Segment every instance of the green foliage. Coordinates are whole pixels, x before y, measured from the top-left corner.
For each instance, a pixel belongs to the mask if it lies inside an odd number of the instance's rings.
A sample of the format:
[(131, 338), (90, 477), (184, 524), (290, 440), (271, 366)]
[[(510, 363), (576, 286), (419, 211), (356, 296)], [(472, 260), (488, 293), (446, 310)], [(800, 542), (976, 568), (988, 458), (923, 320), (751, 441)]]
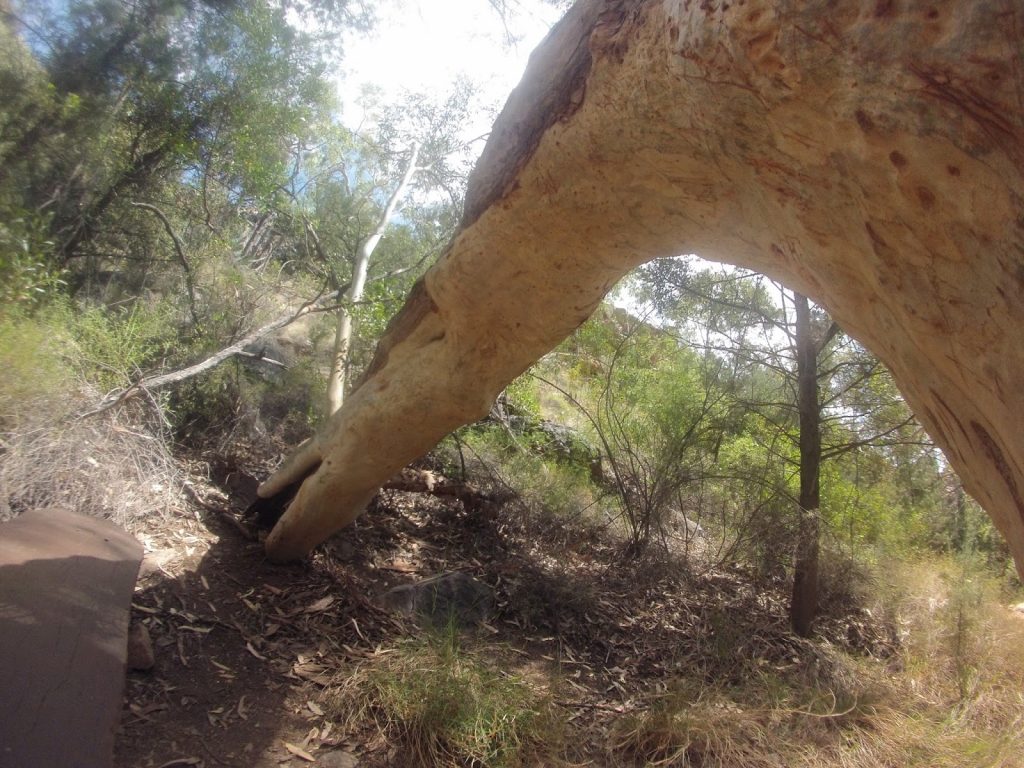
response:
[(557, 759), (562, 727), (550, 701), (520, 677), (499, 671), (476, 652), (462, 647), (454, 631), (423, 641), (410, 641), (373, 663), (348, 671), (340, 690), (327, 702), (330, 709), (354, 727), (364, 716), (371, 715), (378, 727), (399, 748), (404, 765), (431, 766), (487, 765), (496, 768), (537, 764), (537, 759)]
[(710, 471), (711, 477), (703, 483), (695, 517), (701, 525), (717, 533), (721, 541), (719, 560), (736, 559), (753, 565), (761, 578), (772, 579), (787, 571), (791, 561), (793, 540), (796, 534), (796, 520), (792, 512), (794, 503), (794, 476), (786, 454), (780, 454), (770, 440), (766, 442), (759, 421), (753, 420), (747, 430), (723, 440), (717, 454), (717, 462)]
[[(0, 214), (19, 210), (48, 213), (48, 239), (54, 244), (53, 261), (75, 271), (96, 269), (96, 259), (117, 265), (128, 249), (145, 251), (147, 243), (128, 223), (127, 209), (132, 200), (158, 197), (163, 190), (194, 185), (202, 196), (195, 214), (214, 232), (219, 201), (237, 210), (252, 201), (271, 202), (292, 172), (293, 151), (318, 140), (333, 108), (332, 87), (325, 76), (326, 50), (315, 35), (289, 24), (287, 7), (258, 0), (222, 4), (151, 0), (132, 4), (91, 0), (59, 8), (18, 8), (24, 34), (33, 48), (7, 35), (0, 43), (12, 53), (0, 67), (0, 77), (17, 96), (0, 109), (0, 156), (7, 166), (0, 176)], [(331, 7), (334, 18), (348, 17), (345, 2), (313, 3), (311, 7)]]
[(491, 475), (500, 485), (514, 490), (523, 504), (539, 518), (575, 519), (588, 514), (593, 517), (606, 510), (600, 503), (600, 492), (593, 486), (589, 465), (552, 448), (543, 434), (538, 431), (515, 434), (495, 424), (476, 425), (461, 432), (460, 439), (474, 474)]
[(521, 414), (531, 421), (536, 422), (542, 419), (540, 383), (528, 373), (517, 378), (506, 387), (504, 396), (510, 408), (515, 412)]
[(605, 309), (581, 327), (562, 347), (558, 355), (572, 354), (577, 362), (564, 386), (551, 383), (583, 413), (593, 445), (599, 445), (610, 470), (610, 476), (633, 554), (639, 552), (656, 536), (664, 539), (671, 516), (682, 511), (684, 492), (702, 475), (709, 456), (716, 451), (730, 416), (722, 406), (722, 393), (713, 382), (714, 361), (703, 359), (678, 344), (674, 337), (619, 310)]
[[(906, 553), (925, 545), (934, 528), (934, 511), (950, 506), (942, 491), (940, 461), (906, 407), (888, 372), (870, 353), (842, 334), (823, 311), (812, 306), (802, 342), (794, 318), (797, 298), (763, 276), (741, 270), (708, 267), (692, 259), (666, 259), (644, 266), (634, 283), (636, 294), (651, 301), (660, 316), (681, 338), (721, 363), (714, 381), (724, 394), (723, 407), (732, 413), (730, 433), (722, 433), (715, 473), (723, 478), (711, 484), (706, 500), (738, 511), (734, 528), (744, 551), (770, 573), (785, 567), (796, 532), (787, 517), (800, 503), (800, 472), (820, 474), (820, 513), (829, 537), (841, 541), (846, 548), (867, 554), (878, 549)], [(816, 350), (817, 434), (822, 446), (814, 461), (799, 452), (801, 424), (797, 417), (798, 348)], [(747, 497), (773, 495), (777, 501), (757, 504), (750, 517), (751, 503), (730, 503), (729, 479), (746, 477), (751, 486)], [(731, 435), (741, 435), (740, 442), (731, 442)]]
[(301, 362), (286, 369), (270, 369), (244, 359), (236, 358), (203, 376), (188, 381), (168, 392), (163, 404), (177, 441), (183, 444), (210, 449), (219, 454), (231, 454), (240, 444), (255, 443), (277, 446), (292, 446), (307, 438), (323, 417), (324, 379), (311, 361)]
[(32, 307), (56, 293), (65, 283), (62, 277), (64, 271), (53, 266), (50, 251), (53, 243), (47, 239), (47, 224), (46, 217), (24, 212), (20, 215), (0, 222), (0, 305), (7, 307), (15, 306)]
[(118, 311), (96, 306), (79, 310), (65, 309), (68, 327), (76, 348), (74, 357), (79, 372), (85, 380), (104, 390), (127, 386), (178, 345), (179, 339), (172, 312), (165, 302), (149, 305), (134, 303)]
[[(375, 226), (413, 137), (425, 145), (415, 198), (402, 208), (379, 248), (365, 301), (353, 308), (359, 336), (353, 368), (357, 376), (380, 333), (431, 256), (447, 242), (456, 223), (463, 178), (454, 153), (471, 94), (463, 84), (439, 101), (412, 95), (405, 107), (379, 110), (368, 131), (355, 135), (339, 124), (331, 66), (336, 63), (340, 31), (372, 22), (372, 9), (360, 0), (198, 0), (89, 0), (67, 4), (13, 0), (12, 14), (0, 29), (0, 221), (0, 297), (5, 307), (41, 308), (51, 303), (70, 315), (58, 322), (74, 345), (72, 371), (106, 392), (154, 373), (196, 362), (324, 291), (342, 289), (351, 276), (351, 257)], [(255, 385), (232, 386), (229, 377), (214, 377), (176, 400), (174, 415), (178, 424), (219, 422), (231, 400), (238, 414), (277, 411), (287, 401)], [(304, 424), (315, 410), (305, 395), (319, 387), (320, 361), (309, 361), (304, 370), (310, 383), (294, 401)], [(438, 202), (437, 190), (442, 188), (453, 204)], [(190, 402), (206, 414), (186, 412)]]
[(65, 359), (69, 336), (66, 329), (48, 313), (29, 314), (18, 310), (0, 311), (0, 360), (4, 361), (0, 369), (0, 425), (4, 429), (16, 429), (26, 416), (48, 410), (55, 418), (63, 413), (62, 401), (67, 402), (67, 393), (73, 386)]
[(40, 399), (49, 403), (55, 419), (69, 406), (92, 393), (125, 386), (167, 352), (176, 341), (176, 329), (169, 319), (167, 306), (158, 304), (151, 307), (136, 304), (115, 313), (98, 307), (79, 309), (68, 302), (53, 302), (30, 313), (16, 308), (0, 314), (0, 357), (5, 361), (0, 373), (0, 413), (13, 414), (24, 408), (41, 409)]

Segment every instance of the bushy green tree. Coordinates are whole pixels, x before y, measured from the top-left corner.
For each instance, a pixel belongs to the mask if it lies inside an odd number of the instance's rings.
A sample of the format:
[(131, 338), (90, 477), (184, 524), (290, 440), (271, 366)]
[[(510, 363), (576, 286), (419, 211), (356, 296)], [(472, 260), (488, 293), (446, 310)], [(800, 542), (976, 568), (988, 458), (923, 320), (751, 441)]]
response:
[[(775, 284), (762, 276), (741, 270), (717, 270), (703, 267), (691, 260), (661, 260), (641, 270), (640, 289), (691, 344), (726, 362), (734, 381), (729, 387), (734, 405), (755, 414), (764, 426), (752, 434), (763, 436), (765, 466), (780, 461), (790, 468), (787, 480), (776, 474), (777, 482), (784, 482), (798, 512), (795, 526), (794, 581), (791, 617), (795, 631), (808, 635), (817, 605), (822, 500), (842, 496), (838, 489), (823, 489), (822, 476), (824, 466), (867, 448), (877, 451), (924, 442), (922, 434), (881, 363), (845, 334), (827, 314), (802, 295)], [(827, 478), (841, 480), (841, 473), (826, 473)], [(826, 521), (838, 515), (826, 514)]]
[[(412, 95), (402, 107), (376, 108), (366, 130), (354, 133), (340, 125), (330, 68), (337, 63), (339, 31), (372, 22), (371, 5), (354, 0), (89, 0), (73, 3), (15, 1), (2, 5), (0, 80), (6, 88), (0, 115), (0, 280), (6, 305), (34, 305), (69, 294), (83, 307), (117, 307), (107, 315), (111, 324), (138, 322), (149, 312), (162, 323), (162, 343), (151, 345), (152, 357), (133, 360), (132, 380), (147, 386), (168, 380), (156, 374), (216, 357), (302, 307), (341, 306), (361, 327), (365, 341), (353, 345), (355, 371), (398, 300), (453, 231), (466, 167), (456, 138), (472, 92), (462, 83), (440, 102)], [(373, 233), (413, 137), (420, 145), (420, 163), (410, 191), (380, 243), (365, 294), (345, 303), (345, 288), (353, 282), (353, 257)]]

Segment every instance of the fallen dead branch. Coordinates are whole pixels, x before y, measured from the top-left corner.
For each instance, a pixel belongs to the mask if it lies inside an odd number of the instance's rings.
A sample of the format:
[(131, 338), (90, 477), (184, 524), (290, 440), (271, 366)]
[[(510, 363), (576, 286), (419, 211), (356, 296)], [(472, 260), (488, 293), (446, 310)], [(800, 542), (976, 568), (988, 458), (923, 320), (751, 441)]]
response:
[(122, 404), (140, 394), (145, 393), (184, 381), (211, 370), (232, 357), (244, 354), (245, 348), (271, 333), (284, 327), (311, 313), (329, 310), (328, 303), (337, 298), (339, 291), (331, 291), (312, 300), (266, 324), (199, 362), (175, 371), (141, 378), (130, 386), (110, 393), (94, 408), (78, 415), (76, 419), (83, 420), (105, 412)]

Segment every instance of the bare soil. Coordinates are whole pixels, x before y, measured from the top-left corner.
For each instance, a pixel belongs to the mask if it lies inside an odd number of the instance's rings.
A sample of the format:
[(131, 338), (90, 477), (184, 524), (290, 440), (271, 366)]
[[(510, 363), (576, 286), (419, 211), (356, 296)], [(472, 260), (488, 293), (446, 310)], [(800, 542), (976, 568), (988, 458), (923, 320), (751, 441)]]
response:
[(703, 674), (718, 681), (742, 676), (752, 663), (790, 670), (819, 661), (821, 641), (881, 658), (893, 651), (892, 630), (859, 613), (822, 619), (817, 642), (797, 639), (787, 630), (785, 584), (756, 585), (741, 568), (694, 575), (678, 558), (664, 552), (623, 564), (621, 542), (586, 526), (532, 517), (514, 497), (482, 494), (478, 500), (404, 491), (383, 491), (357, 523), (300, 564), (279, 567), (266, 561), (259, 541), (240, 519), (253, 485), (252, 477), (233, 468), (192, 467), (192, 483), (180, 510), (137, 532), (147, 551), (133, 604), (133, 618), (149, 627), (157, 661), (153, 671), (129, 673), (115, 757), (118, 768), (173, 768), (179, 766), (400, 766), (395, 750), (369, 724), (348, 733), (323, 710), (324, 692), (354, 663), (369, 660), (419, 630), (377, 608), (374, 598), (390, 587), (452, 570), (465, 570), (495, 588), (497, 615), (476, 633), (476, 642), (516, 669), (560, 676), (559, 704), (574, 731), (572, 759), (586, 765), (609, 765), (606, 731), (612, 720), (644, 705), (645, 697), (682, 672)]

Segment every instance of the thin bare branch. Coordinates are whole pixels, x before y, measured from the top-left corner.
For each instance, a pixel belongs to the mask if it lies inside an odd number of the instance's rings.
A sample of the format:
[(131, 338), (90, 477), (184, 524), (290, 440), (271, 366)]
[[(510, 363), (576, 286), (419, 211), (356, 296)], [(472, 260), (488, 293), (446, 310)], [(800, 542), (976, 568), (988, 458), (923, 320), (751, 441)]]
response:
[(153, 204), (141, 202), (132, 202), (131, 206), (146, 210), (157, 216), (173, 243), (176, 254), (184, 272), (190, 314), (194, 325), (198, 327), (200, 323), (196, 308), (195, 288), (194, 277), (191, 267), (185, 253), (183, 244), (167, 217), (162, 210)]
[(302, 317), (315, 311), (318, 306), (337, 297), (337, 291), (333, 291), (323, 294), (248, 334), (237, 341), (199, 362), (181, 369), (167, 373), (144, 377), (128, 387), (108, 394), (96, 408), (74, 417), (79, 420), (95, 416), (113, 408), (143, 393), (148, 395), (154, 390), (192, 378), (214, 368), (229, 359), (243, 352), (246, 347), (269, 334), (294, 322)]

